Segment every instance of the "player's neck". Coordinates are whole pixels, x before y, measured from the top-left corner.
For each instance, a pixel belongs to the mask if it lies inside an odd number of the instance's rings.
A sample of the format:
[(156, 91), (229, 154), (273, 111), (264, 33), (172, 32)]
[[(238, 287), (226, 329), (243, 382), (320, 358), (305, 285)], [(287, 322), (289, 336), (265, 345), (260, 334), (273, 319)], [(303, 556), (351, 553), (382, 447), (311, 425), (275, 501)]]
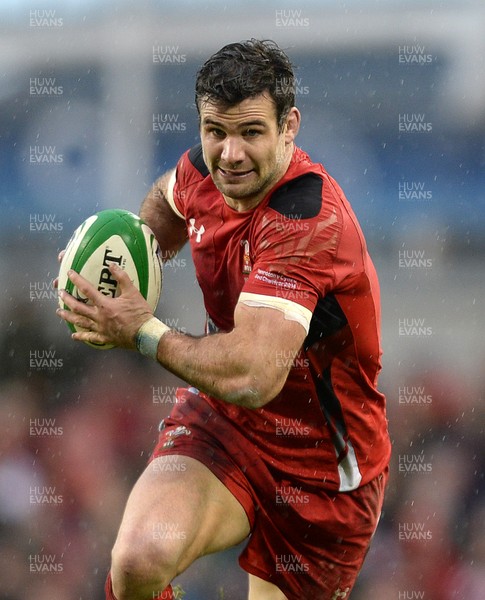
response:
[(262, 193), (248, 199), (247, 198), (241, 199), (237, 199), (229, 197), (223, 194), (224, 200), (229, 207), (238, 212), (244, 212), (252, 210), (258, 206), (262, 201), (266, 194)]

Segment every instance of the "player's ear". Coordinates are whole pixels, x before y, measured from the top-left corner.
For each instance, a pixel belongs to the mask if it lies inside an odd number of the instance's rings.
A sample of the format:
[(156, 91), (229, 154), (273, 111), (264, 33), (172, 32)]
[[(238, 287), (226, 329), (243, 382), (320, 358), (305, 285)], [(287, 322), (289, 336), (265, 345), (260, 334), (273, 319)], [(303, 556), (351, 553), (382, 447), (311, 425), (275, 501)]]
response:
[(285, 143), (289, 144), (293, 142), (299, 130), (301, 120), (301, 116), (299, 111), (296, 107), (292, 107), (289, 112), (286, 118), (284, 131), (285, 135)]

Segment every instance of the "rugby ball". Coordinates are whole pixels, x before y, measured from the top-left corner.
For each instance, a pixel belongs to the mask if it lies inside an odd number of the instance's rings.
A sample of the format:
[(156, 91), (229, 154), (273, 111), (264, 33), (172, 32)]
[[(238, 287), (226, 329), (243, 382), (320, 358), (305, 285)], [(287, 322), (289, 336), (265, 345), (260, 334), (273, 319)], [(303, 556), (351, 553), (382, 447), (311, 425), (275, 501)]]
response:
[[(108, 266), (110, 262), (114, 262), (127, 272), (134, 285), (140, 292), (154, 311), (160, 298), (162, 283), (162, 263), (160, 259), (158, 242), (150, 228), (134, 213), (121, 209), (109, 209), (97, 213), (89, 217), (76, 229), (67, 245), (60, 266), (58, 281), (58, 289), (64, 289), (82, 302), (90, 302), (67, 277), (67, 272), (72, 269), (82, 275), (104, 295), (114, 297), (119, 295), (118, 283), (111, 275)], [(108, 349), (114, 346), (110, 344), (97, 344), (86, 342), (90, 346), (99, 349)], [(70, 323), (66, 323), (72, 332), (84, 330)], [(70, 309), (59, 299), (60, 308)]]

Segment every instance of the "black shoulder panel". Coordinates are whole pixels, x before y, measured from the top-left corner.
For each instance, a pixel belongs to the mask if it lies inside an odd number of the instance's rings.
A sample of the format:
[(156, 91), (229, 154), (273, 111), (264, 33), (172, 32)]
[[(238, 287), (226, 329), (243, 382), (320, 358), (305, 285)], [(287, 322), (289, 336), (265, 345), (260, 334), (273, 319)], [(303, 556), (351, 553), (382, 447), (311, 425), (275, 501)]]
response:
[(323, 180), (320, 176), (314, 173), (308, 173), (290, 181), (276, 190), (270, 199), (268, 206), (287, 218), (304, 219), (312, 218), (318, 215), (321, 209)]
[(203, 177), (207, 177), (209, 175), (209, 171), (204, 161), (202, 151), (202, 146), (203, 145), (199, 144), (191, 148), (189, 152), (188, 157), (193, 166), (200, 172)]

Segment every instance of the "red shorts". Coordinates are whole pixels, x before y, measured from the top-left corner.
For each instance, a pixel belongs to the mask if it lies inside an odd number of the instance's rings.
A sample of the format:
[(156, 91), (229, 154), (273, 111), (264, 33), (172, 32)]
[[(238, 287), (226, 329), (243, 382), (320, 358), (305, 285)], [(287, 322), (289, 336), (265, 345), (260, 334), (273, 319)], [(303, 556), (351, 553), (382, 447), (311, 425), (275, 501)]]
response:
[(251, 526), (251, 534), (238, 562), (244, 570), (274, 584), (291, 600), (338, 600), (348, 598), (361, 567), (379, 519), (387, 477), (387, 468), (382, 474), (363, 486), (351, 492), (340, 492), (299, 481), (293, 476), (285, 476), (261, 460), (256, 447), (224, 418), (212, 410), (204, 410), (204, 399), (189, 390), (179, 389), (177, 404), (165, 424), (151, 459), (166, 454), (176, 454), (188, 456), (198, 460), (210, 469), (238, 500), (245, 510)]

